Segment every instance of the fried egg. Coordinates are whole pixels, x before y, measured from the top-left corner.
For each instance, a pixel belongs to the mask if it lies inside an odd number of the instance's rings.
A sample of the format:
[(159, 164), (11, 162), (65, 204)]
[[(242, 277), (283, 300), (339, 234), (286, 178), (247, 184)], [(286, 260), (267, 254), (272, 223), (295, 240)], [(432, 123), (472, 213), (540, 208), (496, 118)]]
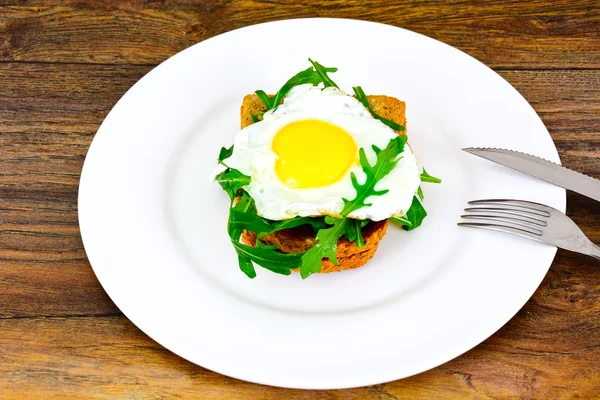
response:
[[(343, 198), (350, 200), (356, 198), (356, 190), (352, 184), (350, 174), (355, 173), (359, 183), (364, 183), (366, 177), (359, 162), (359, 149), (363, 148), (371, 165), (377, 161), (372, 145), (382, 149), (398, 134), (377, 119), (355, 98), (334, 87), (320, 88), (310, 85), (299, 85), (290, 91), (282, 104), (275, 109), (264, 114), (263, 121), (255, 123), (241, 130), (235, 137), (233, 154), (226, 161), (227, 165), (251, 177), (251, 183), (244, 188), (255, 201), (258, 215), (271, 220), (282, 220), (300, 216), (339, 216), (344, 206)], [(406, 145), (399, 156), (400, 160), (391, 172), (377, 183), (375, 190), (389, 189), (387, 193), (366, 199), (372, 205), (353, 211), (348, 217), (358, 219), (382, 220), (394, 216), (402, 216), (408, 211), (420, 183), (421, 169), (410, 147)], [(214, 177), (222, 172), (226, 167), (220, 166), (214, 171)]]

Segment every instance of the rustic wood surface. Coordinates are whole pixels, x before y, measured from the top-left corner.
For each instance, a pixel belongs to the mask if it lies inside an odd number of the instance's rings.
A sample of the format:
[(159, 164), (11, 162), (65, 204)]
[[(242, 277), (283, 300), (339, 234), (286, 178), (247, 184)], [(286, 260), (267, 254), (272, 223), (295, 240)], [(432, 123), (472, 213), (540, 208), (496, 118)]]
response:
[[(303, 399), (539, 398), (600, 397), (600, 264), (590, 259), (560, 250), (543, 284), (515, 318), (485, 342), (451, 362), (411, 378), (372, 387), (330, 391), (301, 391), (261, 386), (225, 377), (184, 361), (145, 336), (123, 316), (101, 288), (88, 263), (79, 234), (77, 218), (77, 193), (79, 176), (87, 149), (100, 123), (121, 95), (152, 67), (186, 47), (217, 34), (251, 24), (286, 18), (318, 16), (356, 18), (387, 23), (420, 32), (459, 48), (483, 61), (514, 85), (535, 108), (550, 131), (565, 165), (600, 179), (600, 4), (596, 1), (503, 1), (475, 4), (455, 1), (316, 1), (306, 2), (266, 0), (215, 1), (5, 0), (0, 3), (0, 398), (105, 398), (109, 395), (121, 398), (198, 397), (232, 399)], [(579, 195), (569, 193), (567, 212), (593, 241), (600, 244), (600, 205)]]

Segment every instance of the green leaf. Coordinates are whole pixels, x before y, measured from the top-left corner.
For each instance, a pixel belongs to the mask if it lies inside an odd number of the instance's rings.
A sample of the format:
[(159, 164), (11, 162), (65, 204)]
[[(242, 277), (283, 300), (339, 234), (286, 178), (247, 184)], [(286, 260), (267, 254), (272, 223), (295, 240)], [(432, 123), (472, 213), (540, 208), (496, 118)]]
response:
[(417, 193), (420, 200), (423, 201), (424, 201), (424, 195), (421, 187), (419, 185), (418, 191)]
[(407, 139), (405, 135), (399, 135), (390, 140), (386, 148), (383, 151), (373, 145), (373, 149), (377, 155), (377, 160), (374, 166), (370, 165), (363, 147), (359, 151), (359, 160), (366, 177), (365, 183), (359, 184), (355, 174), (351, 172), (351, 180), (353, 185), (357, 192), (357, 196), (352, 200), (343, 199), (344, 203), (344, 208), (341, 215), (346, 216), (352, 212), (360, 208), (372, 205), (365, 202), (368, 197), (376, 195), (382, 195), (388, 192), (387, 189), (376, 191), (375, 187), (377, 183), (393, 169), (400, 159), (396, 157), (404, 150)]
[(271, 233), (272, 227), (268, 221), (262, 218), (255, 213), (251, 212), (239, 211), (234, 208), (230, 210), (229, 223), (228, 227), (230, 234), (240, 231), (246, 230), (258, 233)]
[(271, 230), (267, 233), (273, 233), (273, 232), (296, 227), (303, 225), (311, 225), (314, 231), (324, 228), (328, 226), (322, 218), (300, 217), (290, 219), (281, 221), (273, 222), (271, 225)]
[(254, 267), (250, 259), (239, 254), (238, 255), (238, 261), (240, 269), (250, 278), (252, 279), (256, 277), (256, 272)]
[(423, 167), (423, 172), (420, 177), (421, 177), (421, 182), (435, 183), (439, 183), (438, 184), (442, 182), (443, 181), (439, 178), (434, 177), (428, 174), (426, 170)]
[(256, 208), (254, 200), (246, 191), (242, 191), (241, 196), (239, 200), (234, 207), (237, 211), (243, 212), (247, 212), (256, 213)]
[(264, 104), (267, 110), (275, 108), (293, 87), (303, 84), (308, 84), (317, 85), (322, 82), (320, 75), (311, 67), (298, 73), (288, 80), (273, 97), (269, 97), (264, 91), (260, 90), (254, 91), (256, 93)]
[(366, 107), (373, 117), (379, 120), (386, 125), (396, 131), (404, 131), (405, 127), (393, 121), (384, 118), (375, 113), (368, 102), (367, 97), (363, 90), (359, 85), (353, 88), (353, 89), (357, 99)]
[(270, 110), (276, 108), (293, 87), (304, 84), (311, 84), (315, 86), (324, 83), (325, 87), (332, 86), (338, 87), (328, 76), (327, 73), (337, 71), (337, 68), (332, 68), (324, 67), (315, 61), (308, 60), (314, 65), (298, 73), (288, 80), (278, 91), (273, 97), (269, 97), (264, 91), (260, 90), (254, 91), (256, 93), (264, 104), (267, 110)]
[(269, 110), (274, 107), (272, 99), (262, 90), (258, 90), (254, 92), (258, 95), (258, 96), (261, 101), (263, 102), (267, 109), (268, 110)]
[(231, 214), (234, 210), (240, 213), (256, 213), (256, 208), (253, 200), (251, 196), (244, 191), (242, 191), (242, 196), (234, 207), (230, 209), (230, 212), (228, 224), (228, 233), (232, 240), (239, 240), (241, 234), (243, 229), (231, 227)]
[(390, 217), (389, 220), (390, 220), (401, 225), (401, 226), (405, 226), (411, 228), (412, 226), (412, 222), (405, 217)]
[(229, 168), (215, 178), (221, 186), (228, 194), (232, 202), (235, 197), (237, 197), (239, 190), (246, 186), (251, 182), (251, 178), (249, 176), (242, 174), (239, 170)]
[(416, 196), (414, 196), (411, 206), (404, 217), (410, 222), (410, 226), (404, 224), (403, 228), (408, 231), (415, 229), (421, 225), (423, 220), (427, 215), (427, 213), (422, 205)]
[(274, 250), (277, 250), (279, 246), (275, 245), (270, 245), (258, 240), (258, 236), (257, 239), (255, 243), (255, 246), (258, 248)]
[(277, 251), (277, 246), (269, 246), (258, 242), (256, 248), (240, 243), (239, 239), (242, 232), (247, 227), (251, 227), (258, 230), (265, 226), (270, 227), (270, 224), (256, 214), (256, 209), (253, 198), (244, 191), (242, 191), (242, 196), (236, 204), (230, 211), (228, 230), (232, 243), (238, 255), (239, 267), (250, 278), (257, 276), (253, 266), (253, 262), (262, 267), (280, 274), (289, 275), (291, 269), (300, 267), (302, 254), (284, 254)]
[(362, 234), (361, 228), (357, 226), (356, 230), (357, 234), (357, 238), (355, 242), (357, 247), (357, 248), (361, 248), (365, 246), (365, 243)]
[[(306, 217), (299, 217), (283, 221), (269, 221), (257, 215), (254, 200), (246, 191), (242, 191), (238, 202), (230, 210), (228, 226), (228, 232), (238, 256), (239, 268), (249, 277), (253, 279), (256, 275), (252, 262), (262, 267), (280, 274), (289, 275), (291, 269), (297, 268), (301, 265), (302, 253), (294, 254), (285, 254), (277, 251), (278, 247), (274, 245), (267, 245), (258, 240), (261, 236), (283, 229), (291, 228), (303, 225), (311, 225), (315, 230), (328, 226), (323, 219), (317, 219)], [(243, 230), (248, 230), (258, 234), (256, 248), (240, 243), (239, 239)]]
[(223, 165), (227, 167), (227, 165), (225, 165), (223, 161), (231, 156), (233, 152), (233, 145), (228, 148), (222, 147), (219, 154), (218, 159), (218, 163)]
[(315, 231), (327, 227), (323, 219), (318, 219), (306, 217), (298, 217), (282, 221), (276, 221), (272, 222), (259, 216), (255, 211), (240, 211), (234, 208), (230, 211), (229, 228), (230, 232), (246, 230), (254, 232), (258, 234), (259, 238), (267, 234), (271, 234), (279, 230), (294, 228), (303, 225), (311, 225)]
[(353, 219), (348, 219), (348, 223), (346, 225), (347, 229), (345, 235), (348, 240), (355, 243), (358, 248), (364, 247), (365, 243), (362, 234), (362, 228), (367, 224), (363, 224), (365, 221)]
[(346, 230), (346, 224), (350, 221), (346, 218), (336, 219), (332, 226), (328, 228), (319, 230), (316, 237), (317, 243), (304, 254), (301, 259), (301, 265), (300, 270), (301, 276), (304, 280), (313, 273), (317, 273), (321, 271), (321, 263), (323, 258), (328, 257), (332, 263), (337, 265), (336, 254), (338, 240)]
[[(238, 254), (244, 261), (244, 267), (247, 267), (246, 262), (251, 261), (262, 267), (283, 275), (290, 275), (292, 269), (300, 267), (302, 260), (302, 254), (288, 254), (280, 253), (271, 247), (267, 248), (261, 248), (249, 246), (232, 239), (232, 242)], [(242, 264), (240, 264), (240, 268), (242, 269)]]
[(332, 87), (339, 88), (336, 83), (331, 80), (327, 74), (329, 72), (335, 73), (338, 69), (334, 67), (329, 68), (323, 66), (317, 62), (312, 60), (310, 57), (309, 60), (321, 78), (324, 84), (324, 87)]
[(257, 115), (252, 114), (251, 113), (251, 118), (254, 124), (255, 123), (262, 121), (256, 116)]

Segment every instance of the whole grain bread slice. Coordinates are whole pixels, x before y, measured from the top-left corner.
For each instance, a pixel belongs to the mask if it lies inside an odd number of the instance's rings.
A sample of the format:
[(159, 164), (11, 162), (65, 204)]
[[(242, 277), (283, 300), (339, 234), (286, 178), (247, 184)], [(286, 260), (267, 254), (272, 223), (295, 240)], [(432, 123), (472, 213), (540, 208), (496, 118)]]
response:
[[(406, 127), (406, 118), (405, 116), (406, 106), (405, 102), (390, 96), (380, 95), (368, 95), (367, 97), (369, 104), (375, 113), (386, 119), (393, 121), (401, 125)], [(241, 127), (242, 129), (253, 123), (252, 114), (262, 120), (261, 113), (266, 111), (266, 107), (256, 94), (247, 94), (244, 98), (242, 103), (240, 115)], [(401, 134), (406, 133), (406, 130), (398, 133)]]
[[(367, 263), (374, 255), (379, 243), (386, 233), (388, 221), (384, 221), (372, 222), (364, 227), (362, 232), (365, 245), (359, 248), (355, 243), (343, 238), (339, 239), (336, 255), (338, 265), (333, 264), (327, 257), (322, 260), (322, 273), (326, 273), (358, 268)], [(308, 225), (276, 232), (262, 237), (260, 241), (270, 245), (277, 245), (283, 253), (293, 253), (304, 252), (315, 244), (315, 235)], [(368, 95), (367, 99), (373, 111), (382, 117), (406, 127), (405, 102), (389, 96), (381, 95)], [(244, 97), (241, 108), (241, 129), (253, 123), (252, 115), (256, 116), (261, 119), (261, 112), (266, 111), (266, 107), (256, 94), (249, 94)], [(254, 232), (244, 231), (241, 238), (244, 243), (252, 246), (256, 245), (257, 236)], [(407, 130), (396, 133), (405, 134)]]

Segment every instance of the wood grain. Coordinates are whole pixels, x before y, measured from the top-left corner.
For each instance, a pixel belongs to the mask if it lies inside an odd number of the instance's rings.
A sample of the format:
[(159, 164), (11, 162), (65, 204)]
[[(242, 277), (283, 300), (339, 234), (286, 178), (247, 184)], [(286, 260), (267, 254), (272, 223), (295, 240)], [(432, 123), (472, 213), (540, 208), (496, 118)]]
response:
[[(600, 310), (600, 281), (590, 284), (597, 275), (587, 259), (560, 252), (556, 262), (537, 292), (524, 309), (493, 337), (461, 357), (423, 374), (388, 384), (356, 389), (329, 391), (301, 391), (267, 387), (240, 381), (211, 372), (180, 359), (148, 338), (121, 315), (109, 318), (71, 317), (38, 317), (0, 320), (0, 389), (3, 396), (18, 398), (26, 393), (34, 397), (64, 397), (68, 395), (90, 398), (103, 398), (107, 396), (158, 398), (200, 396), (205, 398), (244, 399), (280, 398), (285, 399), (413, 399), (436, 398), (456, 399), (473, 398), (568, 398), (576, 396), (589, 399), (600, 393), (600, 329), (597, 320)], [(569, 198), (582, 207), (590, 206)]]
[[(83, 250), (77, 223), (77, 192), (79, 176), (88, 146), (104, 117), (124, 92), (157, 63), (193, 43), (240, 26), (283, 18), (310, 16), (336, 16), (374, 20), (409, 28), (455, 45), (492, 66), (524, 95), (548, 126), (564, 165), (600, 179), (600, 8), (596, 1), (566, 2), (486, 2), (476, 6), (468, 2), (418, 1), (407, 2), (315, 1), (300, 5), (292, 1), (112, 1), (8, 1), (0, 4), (0, 398), (162, 398), (175, 397), (277, 399), (568, 398), (600, 397), (600, 283), (598, 265), (591, 259), (560, 251), (542, 285), (516, 317), (484, 343), (453, 361), (415, 377), (366, 388), (331, 391), (298, 391), (255, 385), (219, 375), (184, 361), (161, 347), (135, 328), (108, 298), (94, 276)], [(597, 203), (576, 194), (569, 194), (567, 212), (592, 240), (600, 244), (600, 208)]]
[[(598, 32), (600, 9), (596, 0), (569, 2), (529, 1), (525, 7), (519, 0), (474, 3), (469, 1), (419, 0), (410, 2), (379, 0), (364, 1), (356, 0), (307, 1), (283, 0), (141, 1), (99, 0), (66, 0), (59, 2), (35, 1), (5, 1), (0, 10), (0, 59), (6, 61), (154, 64), (191, 45), (215, 35), (248, 25), (289, 18), (334, 17), (362, 19), (385, 23), (416, 31), (448, 43), (476, 57), (493, 68), (600, 68), (600, 40)], [(399, 52), (402, 44), (396, 44)]]

